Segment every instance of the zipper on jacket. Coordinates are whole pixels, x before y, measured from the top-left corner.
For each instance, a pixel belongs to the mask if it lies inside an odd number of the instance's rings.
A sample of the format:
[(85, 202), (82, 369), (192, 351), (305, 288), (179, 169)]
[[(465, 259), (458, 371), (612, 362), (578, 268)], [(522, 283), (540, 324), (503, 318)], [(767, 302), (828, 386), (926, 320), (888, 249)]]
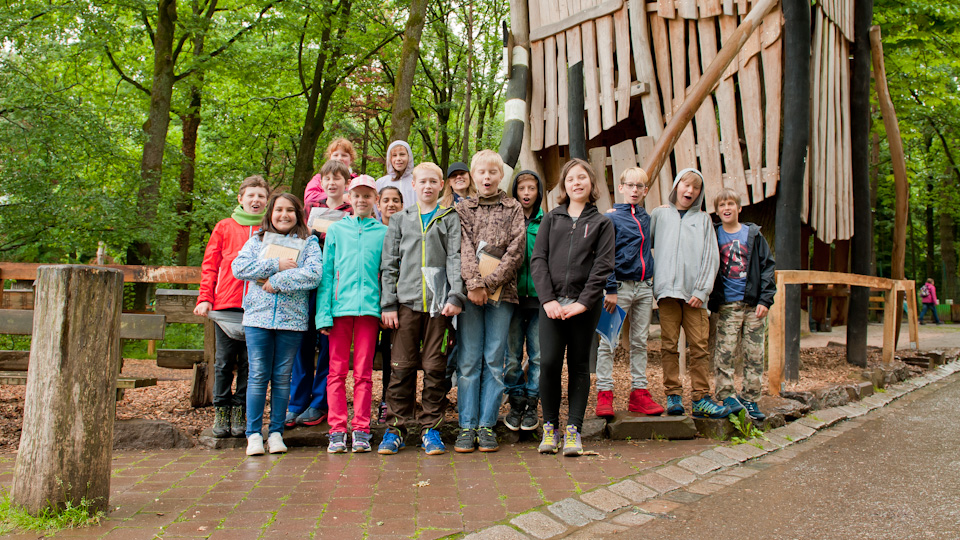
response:
[[(573, 221), (572, 226), (568, 238), (568, 252), (566, 262), (566, 268), (565, 277), (563, 285), (562, 290), (566, 290), (569, 284), (570, 266), (572, 252), (574, 233), (576, 231), (577, 223), (576, 221)], [(571, 219), (572, 222), (572, 216)]]
[(642, 270), (641, 281), (646, 280), (646, 274), (644, 254), (643, 250), (645, 238), (642, 231), (642, 227), (639, 221), (635, 216), (635, 206), (631, 204), (631, 216), (637, 224), (641, 239), (640, 253), (640, 257)]

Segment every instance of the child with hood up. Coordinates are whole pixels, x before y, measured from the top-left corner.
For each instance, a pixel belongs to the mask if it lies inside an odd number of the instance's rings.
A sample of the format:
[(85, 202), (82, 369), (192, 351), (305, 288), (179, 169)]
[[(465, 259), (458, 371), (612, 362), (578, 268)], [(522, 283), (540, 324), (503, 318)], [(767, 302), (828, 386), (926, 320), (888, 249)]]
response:
[(378, 193), (387, 187), (394, 187), (400, 190), (405, 205), (417, 200), (413, 185), (413, 172), (415, 164), (409, 144), (401, 139), (393, 142), (388, 146), (385, 163), (386, 175), (378, 179), (376, 183)]

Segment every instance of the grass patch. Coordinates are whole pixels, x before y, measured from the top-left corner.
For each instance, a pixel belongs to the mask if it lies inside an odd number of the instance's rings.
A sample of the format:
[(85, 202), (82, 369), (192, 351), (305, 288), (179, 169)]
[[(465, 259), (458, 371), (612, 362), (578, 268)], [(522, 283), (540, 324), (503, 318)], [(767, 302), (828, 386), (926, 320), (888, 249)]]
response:
[(30, 514), (15, 504), (8, 492), (3, 492), (0, 498), (0, 535), (6, 535), (16, 531), (36, 531), (51, 534), (64, 529), (75, 528), (99, 524), (105, 513), (101, 511), (93, 511), (92, 502), (83, 498), (78, 506), (68, 502), (63, 510), (57, 511), (48, 508), (43, 510), (36, 517)]

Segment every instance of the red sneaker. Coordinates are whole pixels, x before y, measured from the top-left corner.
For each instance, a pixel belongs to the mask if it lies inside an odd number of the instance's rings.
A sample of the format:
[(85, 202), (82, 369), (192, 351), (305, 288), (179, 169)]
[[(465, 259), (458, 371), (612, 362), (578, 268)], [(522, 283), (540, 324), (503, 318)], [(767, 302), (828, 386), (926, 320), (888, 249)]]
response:
[(612, 417), (615, 415), (613, 407), (613, 391), (600, 391), (598, 394), (596, 410), (596, 416), (601, 417)]
[(659, 416), (664, 412), (664, 408), (657, 404), (652, 398), (648, 390), (644, 389), (634, 389), (631, 393), (629, 401), (628, 410), (632, 412), (655, 416)]

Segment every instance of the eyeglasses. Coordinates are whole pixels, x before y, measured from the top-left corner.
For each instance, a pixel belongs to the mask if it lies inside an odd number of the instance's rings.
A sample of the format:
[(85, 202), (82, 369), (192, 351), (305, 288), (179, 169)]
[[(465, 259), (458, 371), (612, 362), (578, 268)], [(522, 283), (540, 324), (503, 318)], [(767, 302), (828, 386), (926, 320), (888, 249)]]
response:
[(622, 186), (629, 190), (637, 189), (641, 190), (645, 188), (645, 184), (639, 183), (623, 183)]

